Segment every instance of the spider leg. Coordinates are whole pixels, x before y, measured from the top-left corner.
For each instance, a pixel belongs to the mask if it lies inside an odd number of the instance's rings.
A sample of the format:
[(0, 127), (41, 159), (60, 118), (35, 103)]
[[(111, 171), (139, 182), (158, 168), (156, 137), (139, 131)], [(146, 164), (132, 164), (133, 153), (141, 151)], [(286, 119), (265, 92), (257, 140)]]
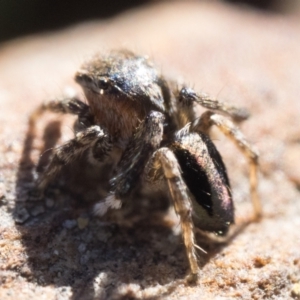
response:
[(179, 102), (181, 102), (188, 106), (190, 106), (193, 102), (198, 104), (208, 109), (217, 111), (224, 114), (229, 116), (236, 122), (240, 122), (246, 120), (249, 116), (249, 112), (244, 108), (239, 108), (231, 106), (224, 102), (219, 101), (215, 99), (210, 98), (207, 94), (203, 93), (197, 93), (192, 88), (182, 87), (178, 92), (177, 98)]
[(121, 199), (129, 195), (136, 185), (140, 178), (148, 161), (153, 153), (159, 146), (163, 136), (163, 128), (164, 116), (162, 113), (155, 111), (151, 111), (145, 119), (140, 125), (131, 141), (128, 144), (122, 155), (122, 156), (116, 168), (116, 175), (110, 182), (112, 187), (110, 192), (106, 199), (96, 204), (94, 208), (95, 214), (101, 216), (105, 214), (109, 208), (119, 208), (121, 205)]
[(91, 126), (93, 122), (91, 113), (88, 105), (84, 103), (80, 100), (76, 98), (69, 98), (62, 100), (53, 100), (42, 104), (30, 115), (29, 122), (30, 128), (34, 131), (34, 127), (37, 120), (44, 112), (48, 111), (56, 113), (69, 114), (77, 115), (78, 119), (77, 124), (84, 128)]
[[(98, 148), (101, 144), (102, 154), (103, 156), (107, 155), (111, 149), (112, 145), (110, 137), (104, 130), (99, 127), (100, 126), (95, 125), (87, 129), (76, 134), (75, 138), (67, 142), (61, 146), (55, 149), (49, 164), (44, 172), (42, 173), (37, 182), (38, 190), (43, 191), (48, 184), (53, 178), (59, 174), (63, 166), (67, 164), (71, 163), (77, 159), (84, 151), (94, 146)], [(97, 157), (100, 161), (103, 158)]]
[(223, 116), (210, 111), (206, 111), (206, 112), (202, 114), (201, 118), (193, 123), (191, 127), (191, 131), (202, 132), (208, 134), (209, 129), (214, 125), (218, 127), (223, 133), (225, 135), (230, 138), (248, 159), (250, 166), (250, 187), (251, 197), (255, 215), (255, 219), (259, 219), (262, 215), (262, 211), (261, 204), (257, 191), (257, 179), (258, 161), (259, 155), (257, 151), (246, 139), (243, 134), (235, 124), (229, 119)]
[(121, 197), (127, 195), (132, 189), (136, 183), (143, 171), (145, 166), (152, 154), (159, 146), (163, 136), (163, 127), (164, 117), (162, 113), (154, 111), (151, 111), (149, 115), (146, 118), (144, 122), (142, 122), (133, 138), (125, 150), (117, 167), (117, 175), (112, 181), (114, 193)]
[(188, 193), (187, 187), (181, 175), (181, 169), (177, 160), (173, 152), (168, 148), (164, 147), (156, 151), (147, 165), (145, 171), (145, 178), (148, 183), (155, 186), (155, 180), (161, 181), (161, 177), (156, 175), (162, 172), (167, 182), (170, 193), (176, 212), (180, 218), (183, 238), (189, 262), (191, 273), (188, 280), (195, 280), (199, 271), (196, 254), (197, 245), (195, 244), (194, 227), (192, 216), (192, 203)]

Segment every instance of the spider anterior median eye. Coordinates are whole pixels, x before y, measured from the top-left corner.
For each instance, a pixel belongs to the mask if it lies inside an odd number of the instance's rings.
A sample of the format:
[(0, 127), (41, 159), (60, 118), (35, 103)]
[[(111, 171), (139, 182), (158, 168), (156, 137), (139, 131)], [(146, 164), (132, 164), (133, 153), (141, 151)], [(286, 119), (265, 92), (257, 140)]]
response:
[(101, 89), (106, 90), (109, 86), (108, 81), (105, 79), (99, 79), (97, 83), (98, 87)]

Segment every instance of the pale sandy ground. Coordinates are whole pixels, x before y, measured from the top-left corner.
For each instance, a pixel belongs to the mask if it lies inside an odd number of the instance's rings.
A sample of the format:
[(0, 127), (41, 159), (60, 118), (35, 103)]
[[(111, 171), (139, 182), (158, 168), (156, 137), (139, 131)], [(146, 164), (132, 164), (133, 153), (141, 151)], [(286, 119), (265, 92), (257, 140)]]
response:
[[(297, 18), (269, 15), (219, 4), (205, 4), (198, 2), (175, 2), (154, 5), (125, 13), (113, 19), (82, 24), (56, 32), (24, 38), (2, 45), (0, 49), (0, 208), (0, 299), (237, 299), (288, 299), (300, 297), (300, 123), (300, 22)], [(198, 236), (198, 244), (208, 251), (208, 255), (201, 255), (201, 278), (196, 286), (184, 286), (182, 282), (188, 267), (177, 218), (172, 210), (165, 212), (157, 204), (145, 202), (125, 211), (100, 220), (89, 217), (90, 204), (85, 201), (94, 193), (94, 188), (80, 186), (81, 174), (71, 192), (61, 184), (44, 202), (27, 203), (26, 190), (32, 182), (30, 175), (32, 165), (27, 149), (35, 163), (43, 148), (51, 147), (57, 138), (57, 125), (52, 115), (40, 122), (41, 130), (50, 123), (44, 145), (42, 135), (31, 144), (30, 138), (26, 136), (28, 114), (43, 100), (62, 95), (70, 87), (80, 91), (73, 81), (73, 75), (83, 61), (93, 53), (123, 47), (151, 56), (162, 71), (175, 78), (183, 79), (195, 88), (232, 103), (249, 108), (252, 118), (242, 125), (242, 130), (259, 150), (261, 166), (259, 189), (265, 215), (261, 222), (243, 226), (243, 222), (253, 214), (249, 199), (246, 159), (221, 134), (215, 133), (214, 140), (224, 157), (232, 184), (236, 207), (236, 225), (230, 238), (222, 243), (203, 236)], [(72, 136), (72, 128), (66, 124), (62, 126), (63, 141)], [(15, 225), (13, 214), (27, 220), (23, 225)], [(75, 166), (71, 174), (79, 174)]]

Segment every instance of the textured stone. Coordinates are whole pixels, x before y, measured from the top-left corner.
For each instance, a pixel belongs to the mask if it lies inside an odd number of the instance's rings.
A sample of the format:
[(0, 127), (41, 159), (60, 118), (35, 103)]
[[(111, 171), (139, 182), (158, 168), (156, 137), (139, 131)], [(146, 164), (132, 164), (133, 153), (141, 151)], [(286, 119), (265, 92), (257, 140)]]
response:
[[(216, 2), (173, 1), (154, 4), (127, 12), (109, 20), (96, 21), (68, 28), (54, 33), (32, 36), (2, 44), (0, 50), (0, 182), (5, 186), (5, 201), (0, 202), (0, 299), (160, 299), (289, 299), (297, 296), (300, 279), (300, 197), (298, 188), (300, 161), (297, 157), (300, 135), (299, 125), (300, 33), (299, 19), (242, 9)], [(226, 241), (199, 234), (196, 241), (208, 254), (199, 253), (202, 274), (197, 285), (186, 287), (182, 281), (189, 269), (175, 212), (164, 212), (154, 204), (137, 198), (133, 205), (114, 212), (99, 221), (92, 217), (88, 219), (88, 226), (79, 226), (78, 217), (91, 212), (91, 202), (102, 199), (96, 191), (102, 192), (98, 177), (93, 175), (90, 168), (85, 172), (82, 165), (67, 168), (64, 177), (58, 178), (51, 195), (56, 207), (38, 202), (27, 202), (24, 192), (31, 188), (35, 173), (32, 169), (42, 155), (45, 160), (49, 149), (73, 136), (73, 118), (64, 118), (47, 114), (39, 121), (36, 136), (33, 140), (27, 134), (29, 113), (43, 100), (62, 97), (65, 88), (72, 88), (81, 95), (80, 89), (73, 81), (74, 74), (84, 60), (95, 52), (122, 47), (128, 47), (140, 53), (149, 54), (163, 72), (176, 79), (182, 78), (196, 89), (236, 105), (248, 108), (253, 116), (240, 127), (248, 138), (259, 149), (261, 170), (259, 189), (265, 215), (260, 223), (244, 224), (253, 215), (250, 202), (247, 162), (234, 146), (215, 130), (213, 139), (220, 151), (227, 166), (236, 206), (236, 224)], [(29, 213), (34, 205), (44, 205), (46, 211), (31, 219)], [(22, 225), (15, 224), (12, 219), (17, 214)]]

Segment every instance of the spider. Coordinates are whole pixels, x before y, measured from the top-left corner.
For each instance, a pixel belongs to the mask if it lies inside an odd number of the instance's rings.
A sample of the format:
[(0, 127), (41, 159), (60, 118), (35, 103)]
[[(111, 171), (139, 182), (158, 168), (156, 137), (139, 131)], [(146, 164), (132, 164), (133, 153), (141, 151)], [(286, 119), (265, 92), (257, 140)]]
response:
[[(98, 55), (83, 65), (81, 70), (76, 73), (75, 80), (83, 89), (88, 105), (76, 97), (62, 100), (55, 100), (43, 104), (32, 114), (30, 122), (34, 123), (37, 117), (45, 111), (77, 115), (76, 127), (77, 132), (75, 137), (54, 150), (52, 157), (46, 169), (37, 179), (37, 189), (42, 192), (65, 165), (73, 162), (81, 155), (87, 152), (89, 161), (100, 166), (109, 161), (111, 175), (110, 189), (105, 198), (94, 206), (95, 215), (103, 216), (109, 209), (119, 209), (134, 190), (139, 189), (145, 195), (159, 191), (169, 196), (180, 219), (182, 234), (190, 267), (189, 278), (196, 279), (199, 272), (196, 250), (194, 227), (221, 235), (225, 235), (229, 227), (234, 221), (234, 210), (229, 181), (225, 166), (220, 155), (209, 136), (210, 127), (216, 126), (228, 137), (232, 139), (248, 159), (250, 166), (250, 187), (255, 219), (261, 217), (261, 207), (257, 192), (257, 177), (258, 155), (235, 124), (247, 119), (249, 115), (245, 109), (239, 109), (208, 97), (205, 93), (199, 93), (184, 85), (180, 87), (172, 81), (167, 81), (146, 57), (137, 55), (130, 51), (120, 50), (102, 56)], [(208, 110), (198, 117), (194, 109), (198, 104)]]

